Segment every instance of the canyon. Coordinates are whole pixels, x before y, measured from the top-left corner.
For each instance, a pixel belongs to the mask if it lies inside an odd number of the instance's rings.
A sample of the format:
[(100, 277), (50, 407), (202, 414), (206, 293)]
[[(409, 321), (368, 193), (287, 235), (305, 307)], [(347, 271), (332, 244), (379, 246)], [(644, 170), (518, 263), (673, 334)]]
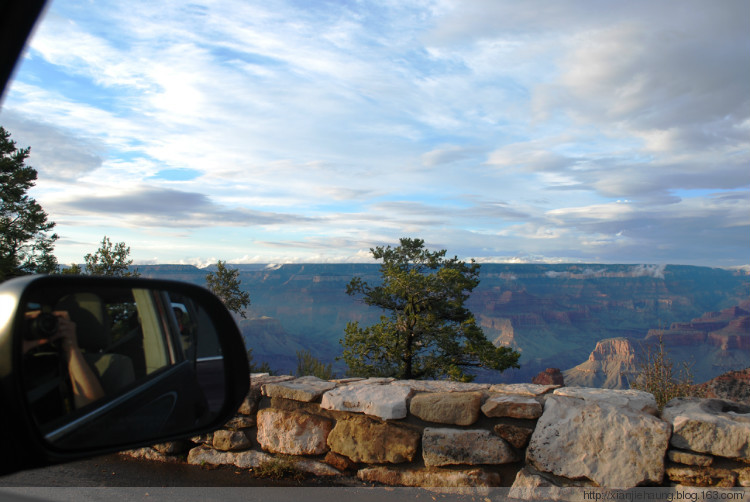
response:
[[(549, 366), (566, 370), (566, 384), (621, 388), (643, 347), (653, 346), (661, 336), (674, 360), (692, 362), (696, 381), (704, 381), (730, 371), (750, 367), (748, 344), (750, 336), (749, 322), (750, 276), (741, 270), (672, 265), (665, 266), (581, 264), (482, 264), (479, 284), (467, 303), (492, 343), (513, 347), (521, 353), (521, 368), (502, 372), (477, 372), (476, 381), (498, 383), (527, 382)], [(332, 363), (338, 376), (346, 375), (346, 367), (335, 358), (342, 352), (339, 341), (349, 320), (367, 324), (377, 322), (382, 312), (346, 295), (346, 285), (355, 276), (375, 285), (380, 279), (378, 264), (322, 264), (254, 265), (230, 265), (238, 269), (243, 290), (250, 292), (252, 303), (245, 319), (238, 318), (239, 326), (256, 362), (266, 362), (281, 374), (295, 371), (298, 351), (306, 350), (325, 363)], [(153, 265), (137, 267), (143, 276), (187, 281), (203, 285), (210, 270), (187, 265)], [(590, 376), (576, 383), (571, 370), (589, 364), (577, 373)], [(591, 372), (597, 364), (605, 366), (605, 372), (594, 377)]]

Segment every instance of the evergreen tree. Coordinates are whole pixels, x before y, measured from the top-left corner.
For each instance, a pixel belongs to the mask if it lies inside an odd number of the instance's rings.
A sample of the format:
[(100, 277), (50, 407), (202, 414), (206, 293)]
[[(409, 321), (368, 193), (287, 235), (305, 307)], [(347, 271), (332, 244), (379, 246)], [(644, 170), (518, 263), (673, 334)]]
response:
[(54, 243), (58, 238), (57, 234), (48, 234), (54, 227), (56, 223), (48, 221), (48, 215), (35, 200), (27, 195), (28, 190), (34, 186), (37, 179), (37, 170), (25, 164), (30, 152), (30, 148), (18, 149), (15, 142), (10, 139), (10, 133), (0, 126), (0, 281), (21, 275), (36, 273), (51, 273), (57, 270), (57, 261), (53, 253)]
[(297, 351), (297, 367), (296, 374), (298, 377), (307, 376), (314, 376), (324, 380), (330, 380), (334, 378), (334, 374), (332, 368), (332, 364), (325, 364), (313, 356), (311, 352), (305, 350), (301, 351)]
[[(102, 240), (100, 248), (93, 254), (90, 253), (85, 256), (84, 274), (89, 275), (120, 277), (137, 277), (141, 274), (136, 270), (130, 270), (133, 260), (129, 259), (130, 249), (124, 242), (120, 242), (113, 245), (108, 237), (104, 236)], [(80, 272), (80, 267), (74, 265), (72, 273)]]
[(347, 287), (347, 295), (361, 295), (365, 304), (378, 307), (388, 312), (377, 325), (361, 328), (357, 322), (348, 323), (342, 343), (344, 350), (342, 356), (354, 376), (385, 376), (403, 379), (424, 378), (447, 378), (467, 382), (474, 378), (464, 370), (479, 366), (500, 371), (512, 367), (517, 367), (520, 354), (507, 347), (495, 347), (486, 337), (472, 314), (464, 305), (471, 292), (479, 283), (479, 265), (472, 260), (470, 265), (455, 258), (445, 259), (446, 250), (434, 252), (425, 249), (423, 240), (402, 238), (398, 247), (378, 247), (371, 250), (374, 258), (382, 261), (381, 268), (382, 284), (372, 287), (360, 278), (353, 278)]
[(241, 290), (240, 286), (241, 282), (238, 277), (240, 271), (236, 269), (227, 269), (226, 262), (218, 261), (216, 272), (207, 274), (206, 278), (207, 288), (211, 291), (223, 302), (227, 309), (245, 318), (246, 316), (244, 311), (250, 304), (249, 294)]

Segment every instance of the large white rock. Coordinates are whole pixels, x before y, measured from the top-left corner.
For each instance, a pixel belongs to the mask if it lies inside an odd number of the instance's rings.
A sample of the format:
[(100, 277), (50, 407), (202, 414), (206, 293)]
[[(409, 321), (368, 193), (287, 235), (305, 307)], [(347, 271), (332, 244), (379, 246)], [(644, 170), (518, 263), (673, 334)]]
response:
[(270, 397), (276, 397), (305, 402), (311, 402), (317, 400), (326, 392), (336, 387), (336, 383), (320, 379), (314, 376), (305, 376), (294, 380), (271, 383), (264, 384), (262, 388), (263, 394)]
[(514, 394), (535, 397), (541, 396), (550, 392), (551, 391), (560, 387), (559, 385), (549, 385), (526, 383), (517, 383), (513, 384), (495, 384), (490, 386), (490, 392), (502, 394)]
[(670, 443), (675, 447), (723, 457), (750, 459), (750, 406), (717, 399), (679, 398), (669, 401), (662, 412), (662, 418), (673, 425), (673, 433)]
[(490, 389), (490, 384), (469, 383), (444, 380), (399, 380), (393, 382), (392, 385), (397, 386), (405, 386), (410, 388), (417, 392), (470, 392), (476, 392)]
[(588, 402), (601, 402), (620, 407), (627, 407), (636, 411), (640, 411), (654, 415), (658, 414), (658, 410), (655, 398), (652, 394), (645, 392), (631, 389), (627, 390), (573, 387), (562, 387), (554, 391), (553, 395), (578, 398)]
[(585, 478), (595, 482), (599, 486), (610, 488), (629, 488), (649, 483), (661, 483), (664, 475), (664, 460), (670, 437), (670, 425), (651, 415), (634, 409), (628, 404), (623, 405), (616, 400), (614, 405), (602, 399), (588, 400), (559, 396), (551, 396), (546, 403), (543, 415), (538, 422), (527, 449), (527, 461), (539, 470), (572, 479)]
[(407, 386), (389, 385), (364, 381), (337, 388), (327, 392), (323, 396), (321, 403), (321, 408), (331, 410), (354, 412), (360, 412), (386, 420), (401, 419), (407, 417), (407, 399), (413, 394), (413, 390)]

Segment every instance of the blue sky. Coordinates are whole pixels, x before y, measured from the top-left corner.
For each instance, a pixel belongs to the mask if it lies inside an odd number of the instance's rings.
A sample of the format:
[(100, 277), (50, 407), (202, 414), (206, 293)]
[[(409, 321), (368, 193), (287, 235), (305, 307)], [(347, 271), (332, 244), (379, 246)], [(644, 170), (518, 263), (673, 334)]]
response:
[(62, 263), (80, 262), (104, 237), (128, 243), (136, 263), (212, 263), (365, 262), (372, 246), (397, 243), (399, 237), (422, 237), (430, 248), (482, 262), (574, 262), (683, 264), (737, 266), (750, 264), (750, 3), (740, 0), (595, 2), (581, 1), (273, 1), (126, 2), (53, 0), (3, 101), (0, 121), (20, 146), (32, 146), (31, 164), (40, 172), (33, 194), (56, 223), (60, 237), (55, 252)]

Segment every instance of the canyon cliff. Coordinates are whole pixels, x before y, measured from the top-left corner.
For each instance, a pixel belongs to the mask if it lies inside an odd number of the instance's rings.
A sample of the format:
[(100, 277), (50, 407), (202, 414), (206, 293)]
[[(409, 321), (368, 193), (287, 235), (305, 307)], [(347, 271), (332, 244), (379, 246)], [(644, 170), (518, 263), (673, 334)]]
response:
[[(618, 389), (629, 388), (629, 383), (644, 362), (646, 353), (659, 350), (659, 343), (662, 343), (677, 372), (686, 364), (695, 382), (703, 382), (725, 372), (750, 366), (750, 301), (743, 301), (739, 305), (718, 311), (708, 312), (688, 322), (673, 322), (668, 329), (650, 329), (642, 340), (623, 338), (607, 339), (599, 342), (587, 361), (563, 372), (567, 385), (590, 387), (600, 387)], [(726, 376), (723, 381), (733, 380)]]
[[(521, 369), (507, 371), (499, 375), (495, 372), (480, 372), (476, 380), (494, 382), (528, 382), (547, 367), (573, 368), (594, 351), (601, 340), (619, 338), (644, 341), (652, 329), (700, 318), (706, 312), (722, 312), (750, 298), (750, 276), (737, 271), (691, 266), (594, 265), (538, 265), (482, 264), (480, 282), (467, 303), (489, 339), (497, 345), (511, 346), (521, 352)], [(380, 281), (379, 264), (295, 264), (281, 266), (237, 265), (244, 290), (250, 293), (252, 303), (241, 328), (248, 347), (253, 349), (255, 362), (267, 361), (278, 371), (287, 372), (296, 369), (296, 348), (307, 349), (324, 362), (334, 364), (334, 371), (343, 376), (347, 368), (334, 359), (341, 353), (340, 340), (347, 322), (352, 321), (368, 324), (377, 322), (382, 312), (346, 295), (346, 285), (355, 275), (373, 285)], [(711, 331), (712, 347), (735, 366), (714, 368), (708, 379), (730, 369), (741, 369), (741, 358), (735, 356), (744, 340), (736, 337), (747, 326), (739, 322), (724, 327), (733, 332)], [(143, 276), (182, 280), (203, 285), (210, 270), (185, 265), (138, 266)], [(692, 352), (687, 344), (682, 352)]]

